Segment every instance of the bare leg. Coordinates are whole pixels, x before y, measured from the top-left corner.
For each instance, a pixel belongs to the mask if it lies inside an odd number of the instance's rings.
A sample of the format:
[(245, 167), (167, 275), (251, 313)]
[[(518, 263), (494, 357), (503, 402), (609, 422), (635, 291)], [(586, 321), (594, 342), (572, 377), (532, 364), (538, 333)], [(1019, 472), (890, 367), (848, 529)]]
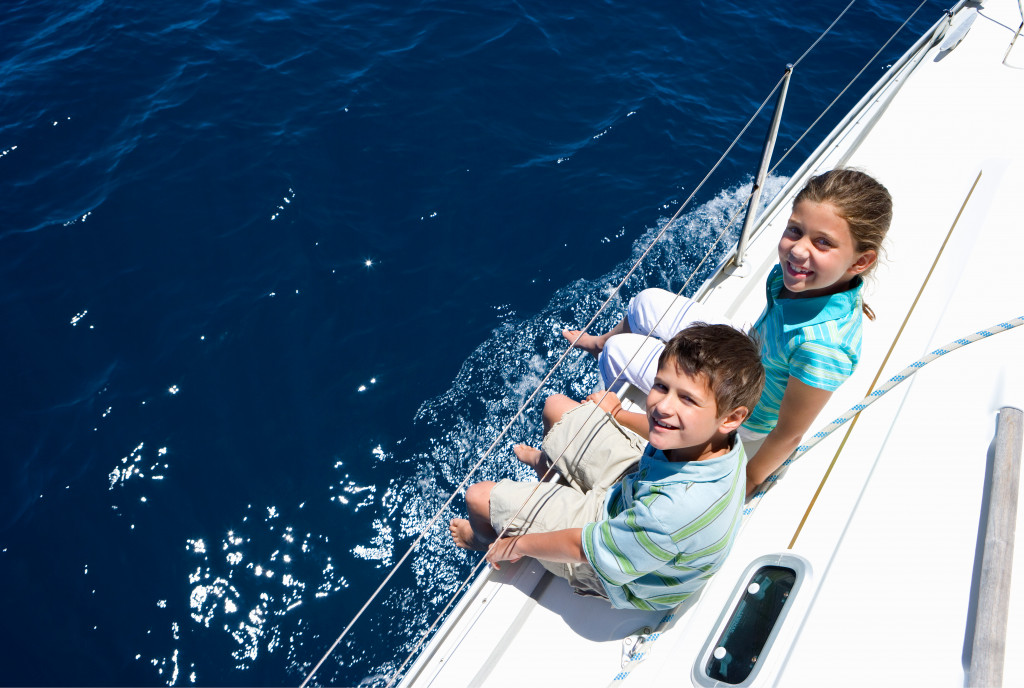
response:
[(562, 330), (562, 336), (564, 337), (577, 348), (583, 349), (596, 357), (600, 354), (609, 338), (615, 335), (632, 332), (629, 327), (627, 318), (623, 318), (617, 325), (608, 332), (602, 335), (581, 334), (580, 330)]
[(513, 447), (513, 451), (519, 460), (534, 469), (539, 479), (543, 479), (547, 474), (551, 465), (550, 461), (546, 455), (540, 450), (525, 444), (518, 444)]
[(545, 401), (544, 409), (542, 414), (544, 435), (546, 435), (550, 430), (562, 417), (565, 413), (581, 404), (564, 395), (556, 394), (548, 397)]
[(467, 490), (466, 499), (470, 519), (453, 519), (450, 523), (450, 532), (456, 545), (464, 549), (479, 550), (486, 550), (489, 544), (496, 540), (497, 535), (490, 523), (489, 509), (490, 505), (490, 493), (496, 483), (487, 481), (471, 485)]

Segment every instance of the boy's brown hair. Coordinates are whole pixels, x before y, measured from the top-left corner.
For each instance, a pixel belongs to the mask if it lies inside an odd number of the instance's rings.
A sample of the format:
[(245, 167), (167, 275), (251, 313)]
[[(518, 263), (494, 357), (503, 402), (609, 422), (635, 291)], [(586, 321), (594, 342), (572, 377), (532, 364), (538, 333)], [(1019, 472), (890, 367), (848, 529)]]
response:
[(692, 324), (675, 335), (666, 345), (659, 359), (659, 369), (670, 362), (674, 363), (678, 369), (693, 377), (703, 374), (707, 376), (709, 386), (715, 398), (718, 416), (724, 416), (740, 406), (747, 408), (749, 417), (760, 398), (765, 379), (765, 373), (760, 354), (760, 346), (754, 338), (730, 326), (697, 322)]

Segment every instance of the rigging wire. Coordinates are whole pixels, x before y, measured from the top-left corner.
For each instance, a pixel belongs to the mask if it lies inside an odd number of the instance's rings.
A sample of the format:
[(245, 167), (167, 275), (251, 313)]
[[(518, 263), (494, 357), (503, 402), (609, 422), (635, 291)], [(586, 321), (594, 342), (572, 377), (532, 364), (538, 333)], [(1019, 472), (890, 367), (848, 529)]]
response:
[[(404, 668), (416, 653), (431, 631), (437, 624), (460, 593), (476, 575), (477, 571), (486, 560), (482, 557), (457, 590), (452, 595), (442, 611), (437, 616), (431, 626), (422, 633), (419, 641), (394, 673), (385, 688), (390, 688), (398, 678)], [(497, 536), (499, 540), (507, 533), (540, 486), (553, 472), (564, 454), (584, 429), (585, 422), (568, 441), (560, 454), (551, 461), (547, 469), (530, 494)], [(707, 261), (716, 246), (735, 223), (743, 209), (743, 202), (730, 219), (725, 228), (721, 231), (686, 281), (676, 293), (675, 298), (678, 298), (689, 284), (702, 265)], [(597, 412), (605, 413), (599, 404), (610, 394), (614, 394), (607, 388), (588, 415), (588, 420)], [(625, 371), (623, 369), (607, 387), (612, 388), (620, 381)], [(631, 357), (624, 368), (628, 366), (639, 353), (639, 346), (638, 351)], [(655, 328), (667, 314), (667, 312), (656, 321)], [(644, 337), (644, 343), (654, 335), (649, 334)], [(748, 195), (747, 201), (752, 194)]]
[[(433, 527), (444, 511), (467, 484), (470, 478), (488, 458), (514, 424), (520, 418), (565, 359), (573, 350), (574, 341), (555, 362), (536, 388), (502, 429), (478, 461), (472, 466), (464, 479), (456, 486), (451, 495), (438, 510), (382, 582), (371, 595), (301, 684), (299, 688), (305, 688), (318, 670), (410, 555)], [(581, 336), (592, 326), (654, 247), (678, 218), (712, 175), (725, 160), (781, 85), (781, 78), (717, 161), (676, 212), (662, 227), (587, 324), (581, 331)]]
[[(779, 89), (784, 80), (780, 79), (711, 168), (669, 220), (665, 223), (596, 312), (581, 330), (579, 335), (555, 362), (536, 388), (522, 404), (448, 498), (437, 511), (392, 569), (351, 620), (302, 682), (299, 688), (305, 688), (362, 615), (431, 530), (444, 512), (523, 414), (583, 336), (612, 302), (626, 282), (636, 271), (653, 248), (663, 237), (729, 155)], [(782, 162), (824, 116), (915, 15), (928, 0), (922, 2), (838, 95), (790, 147), (769, 172), (774, 172)], [(399, 675), (401, 670), (409, 661), (486, 560), (481, 558), (421, 638), (413, 650), (393, 676), (389, 687)], [(683, 292), (738, 216), (738, 211), (718, 236), (677, 293), (676, 298)], [(792, 65), (796, 67), (836, 25), (857, 1), (852, 0)], [(549, 474), (557, 462), (559, 457), (553, 461), (548, 470)]]
[(794, 69), (820, 42), (836, 25), (855, 3), (858, 0), (851, 0), (849, 3), (835, 19), (815, 40), (793, 64)]
[(776, 163), (769, 170), (769, 174), (774, 172), (790, 154), (851, 87), (905, 27), (929, 0), (922, 0), (917, 7), (876, 52), (818, 116), (788, 148)]

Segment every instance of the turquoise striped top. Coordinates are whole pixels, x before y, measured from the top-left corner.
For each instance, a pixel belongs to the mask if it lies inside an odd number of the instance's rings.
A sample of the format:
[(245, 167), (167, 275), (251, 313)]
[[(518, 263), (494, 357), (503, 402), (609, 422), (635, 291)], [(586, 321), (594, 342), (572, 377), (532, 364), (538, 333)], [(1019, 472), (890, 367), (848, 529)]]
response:
[(599, 576), (613, 607), (652, 610), (671, 609), (699, 590), (724, 561), (740, 525), (745, 493), (745, 454), (738, 437), (731, 451), (720, 457), (694, 462), (670, 462), (661, 451), (648, 446), (635, 472), (629, 474), (609, 490), (606, 500), (607, 519), (583, 527), (582, 543), (587, 559)]
[(783, 284), (782, 268), (777, 264), (766, 281), (768, 304), (753, 328), (760, 339), (767, 380), (759, 402), (743, 427), (758, 433), (768, 433), (776, 426), (783, 393), (791, 376), (812, 387), (832, 391), (853, 373), (861, 354), (862, 332), (862, 279), (855, 276), (850, 289), (833, 295), (807, 298), (779, 299)]

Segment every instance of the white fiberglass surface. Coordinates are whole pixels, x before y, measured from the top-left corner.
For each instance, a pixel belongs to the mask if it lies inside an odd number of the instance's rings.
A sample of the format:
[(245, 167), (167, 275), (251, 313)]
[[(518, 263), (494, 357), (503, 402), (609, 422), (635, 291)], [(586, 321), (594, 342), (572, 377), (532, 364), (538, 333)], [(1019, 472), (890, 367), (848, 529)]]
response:
[[(829, 530), (828, 518), (843, 518), (828, 511), (830, 496), (847, 491), (857, 500), (848, 528), (832, 526), (839, 549), (823, 574), (820, 592), (784, 673), (785, 682), (800, 685), (827, 674), (832, 685), (962, 685), (970, 611), (980, 563), (979, 528), (987, 462), (1000, 405), (1024, 406), (1024, 333), (1017, 329), (977, 342), (939, 359), (917, 374), (901, 403), (865, 412), (845, 451), (847, 465), (836, 471), (808, 527), (811, 542)], [(1024, 276), (1017, 265), (1024, 250), (1024, 236), (1010, 229), (1020, 221), (1013, 193), (1024, 181), (1024, 155), (1012, 160), (964, 161), (963, 168), (978, 166), (983, 176), (955, 231), (907, 330), (901, 353), (917, 345), (920, 355), (1011, 317), (1024, 315)], [(1024, 603), (1019, 594), (1012, 598), (1007, 648), (1019, 646)], [(1007, 657), (1005, 686), (1021, 683), (1023, 665), (1011, 651)], [(852, 475), (868, 470), (880, 450), (881, 455), (862, 494)], [(913, 250), (913, 240), (902, 240), (899, 249), (905, 256)], [(963, 196), (963, 185), (953, 172), (955, 184), (944, 186)], [(1024, 559), (1017, 548), (1017, 580), (1024, 574)], [(908, 362), (901, 359), (890, 367), (894, 371)]]
[[(780, 679), (783, 685), (819, 685), (826, 676), (830, 685), (963, 685), (968, 618), (978, 574), (978, 533), (987, 459), (999, 405), (1024, 406), (1024, 333), (1016, 330), (974, 343), (935, 362), (862, 415), (799, 538), (796, 550), (811, 556), (821, 576), (821, 588)], [(1024, 185), (1024, 72), (1007, 68), (981, 69), (978, 64), (998, 65), (1010, 37), (1005, 22), (982, 17), (965, 43), (941, 59), (927, 58), (849, 163), (878, 176), (895, 195), (896, 214), (886, 259), (866, 293), (880, 320), (867, 326), (864, 359), (874, 373), (908, 309), (915, 309), (880, 376), (883, 382), (917, 358), (950, 341), (1024, 313), (1024, 274), (1019, 268), (1024, 247), (1018, 191)], [(1006, 647), (1020, 647), (1024, 622), (1024, 594), (1013, 595)], [(1011, 650), (1006, 659), (1005, 686), (1024, 682), (1024, 665)], [(785, 510), (769, 498), (758, 517), (785, 516)], [(1017, 547), (1017, 579), (1024, 575), (1024, 547)], [(846, 384), (868, 391), (859, 373)], [(933, 274), (915, 306), (917, 291), (931, 269)], [(939, 260), (935, 260), (950, 228), (954, 228)], [(776, 497), (797, 492), (782, 484)]]

